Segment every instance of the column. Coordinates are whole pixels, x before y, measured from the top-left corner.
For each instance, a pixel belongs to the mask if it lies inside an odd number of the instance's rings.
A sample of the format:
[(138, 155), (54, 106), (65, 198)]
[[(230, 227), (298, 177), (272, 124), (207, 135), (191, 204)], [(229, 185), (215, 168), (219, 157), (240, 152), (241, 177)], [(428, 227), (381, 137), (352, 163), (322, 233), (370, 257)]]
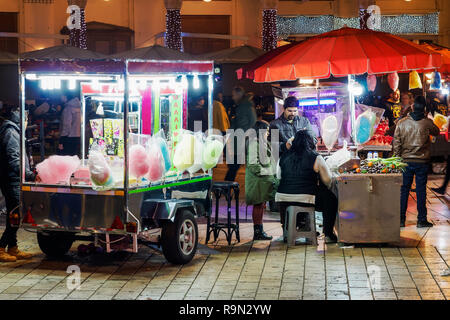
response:
[(262, 6), (262, 22), (263, 27), (262, 36), (262, 50), (269, 51), (275, 49), (277, 46), (277, 14), (278, 0), (261, 0)]
[(165, 43), (166, 47), (176, 50), (181, 51), (182, 49), (181, 24), (181, 15), (180, 13), (182, 5), (182, 0), (164, 0), (166, 8), (166, 28)]
[(78, 47), (83, 49), (87, 49), (87, 31), (85, 19), (85, 8), (87, 4), (87, 0), (68, 0), (68, 4), (69, 6), (74, 5), (78, 6), (80, 9), (80, 24), (81, 28), (79, 29), (74, 29), (70, 30), (70, 35), (69, 44), (72, 46)]

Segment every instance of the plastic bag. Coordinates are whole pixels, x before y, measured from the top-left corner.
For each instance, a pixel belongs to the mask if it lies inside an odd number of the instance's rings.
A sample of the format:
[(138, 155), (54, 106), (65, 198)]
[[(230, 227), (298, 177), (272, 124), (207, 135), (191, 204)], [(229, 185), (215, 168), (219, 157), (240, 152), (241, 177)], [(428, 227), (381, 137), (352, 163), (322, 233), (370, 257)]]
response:
[(341, 131), (343, 116), (342, 112), (337, 112), (335, 113), (318, 113), (317, 116), (320, 122), (321, 135), (323, 142), (329, 151), (331, 151), (338, 139), (340, 131)]
[(164, 173), (168, 172), (172, 166), (172, 162), (171, 160), (169, 148), (165, 137), (164, 131), (162, 128), (160, 131), (153, 136), (156, 142), (159, 144), (164, 161), (164, 169), (165, 169)]
[(138, 179), (144, 177), (148, 173), (149, 169), (149, 164), (147, 158), (147, 152), (144, 146), (140, 145), (141, 144), (137, 144), (130, 147), (129, 156), (129, 172), (131, 176)]
[(344, 139), (344, 144), (342, 148), (338, 150), (326, 159), (326, 163), (330, 169), (334, 171), (338, 169), (341, 165), (348, 161), (352, 159), (352, 156), (350, 152), (347, 148), (347, 143)]
[(70, 178), (80, 165), (80, 159), (76, 156), (61, 156), (53, 155), (43, 161), (36, 166), (37, 172), (43, 184), (70, 184)]
[(437, 112), (436, 112), (433, 118), (433, 121), (436, 126), (442, 131), (444, 131), (448, 126), (448, 118), (441, 114)]
[(105, 190), (109, 189), (113, 186), (114, 182), (112, 174), (111, 168), (104, 156), (97, 145), (92, 145), (88, 158), (88, 165), (90, 173), (90, 178), (92, 183), (95, 190)]
[(179, 141), (176, 146), (173, 159), (173, 163), (178, 172), (182, 173), (194, 164), (194, 153), (195, 137), (191, 131), (183, 130)]
[(201, 169), (202, 167), (204, 140), (204, 135), (203, 133), (199, 131), (194, 133), (194, 164), (186, 170), (192, 175)]
[(360, 104), (356, 104), (356, 112), (357, 116), (355, 125), (354, 140), (358, 145), (363, 144), (367, 142), (371, 139), (374, 134), (377, 127), (380, 122), (385, 110), (380, 108), (372, 107)]
[(147, 176), (148, 180), (153, 182), (159, 180), (163, 177), (165, 173), (164, 162), (163, 154), (162, 154), (159, 141), (153, 137), (149, 141), (147, 147), (147, 161), (149, 168)]
[(202, 167), (203, 171), (207, 172), (206, 171), (216, 166), (220, 159), (225, 143), (226, 138), (222, 136), (218, 135), (209, 135), (205, 140), (204, 149), (203, 147)]

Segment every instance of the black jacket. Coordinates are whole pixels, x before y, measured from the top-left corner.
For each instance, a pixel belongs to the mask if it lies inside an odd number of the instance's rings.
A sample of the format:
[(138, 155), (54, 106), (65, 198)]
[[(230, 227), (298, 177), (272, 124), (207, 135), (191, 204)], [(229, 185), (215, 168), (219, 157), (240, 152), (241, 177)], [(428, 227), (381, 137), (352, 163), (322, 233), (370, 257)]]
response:
[[(277, 119), (273, 120), (270, 124), (270, 129), (271, 137), (272, 139), (272, 129), (279, 129), (279, 150), (280, 154), (284, 153), (287, 149), (286, 147), (286, 143), (290, 138), (294, 137), (297, 132), (301, 130), (306, 130), (309, 132), (316, 142), (316, 136), (314, 132), (308, 119), (305, 117), (296, 116), (291, 123), (285, 118), (283, 114)], [(272, 143), (276, 143), (276, 141), (272, 141)]]
[[(20, 132), (19, 125), (20, 121), (18, 113), (13, 113), (10, 120), (5, 120), (0, 127), (0, 184), (3, 186), (16, 186), (20, 184)], [(35, 178), (35, 174), (30, 169), (28, 158), (29, 157), (25, 156), (25, 179), (32, 182)]]

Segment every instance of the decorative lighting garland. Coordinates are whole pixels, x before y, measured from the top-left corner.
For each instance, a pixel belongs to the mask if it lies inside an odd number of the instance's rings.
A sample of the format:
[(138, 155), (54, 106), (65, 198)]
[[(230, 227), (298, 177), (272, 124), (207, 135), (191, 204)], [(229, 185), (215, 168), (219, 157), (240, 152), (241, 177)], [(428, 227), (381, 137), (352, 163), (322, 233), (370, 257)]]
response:
[(70, 36), (69, 43), (71, 46), (78, 47), (82, 49), (87, 49), (87, 28), (85, 20), (85, 9), (80, 8), (80, 20), (81, 29), (75, 29), (75, 28), (70, 30)]
[[(297, 34), (318, 34), (338, 29), (346, 25), (352, 28), (360, 28), (360, 17), (344, 18), (327, 15), (319, 16), (305, 16), (287, 17), (277, 16), (277, 25), (278, 35), (283, 38)], [(420, 33), (435, 34), (439, 34), (439, 12), (423, 15), (413, 15), (381, 16), (381, 28), (376, 30), (394, 34)]]
[(262, 23), (263, 21), (262, 40), (262, 50), (269, 51), (277, 48), (277, 9), (264, 9), (263, 12)]
[(166, 18), (166, 25), (165, 44), (168, 48), (180, 51), (182, 51), (181, 25), (181, 17), (179, 9), (167, 9)]

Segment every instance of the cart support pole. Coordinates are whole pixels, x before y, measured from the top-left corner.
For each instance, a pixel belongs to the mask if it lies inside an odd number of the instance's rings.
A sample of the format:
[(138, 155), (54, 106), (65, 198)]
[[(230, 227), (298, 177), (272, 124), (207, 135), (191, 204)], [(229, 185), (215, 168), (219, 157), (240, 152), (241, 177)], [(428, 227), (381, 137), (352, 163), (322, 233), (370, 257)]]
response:
[(353, 93), (351, 89), (350, 91), (350, 87), (353, 83), (354, 79), (353, 80), (353, 75), (348, 75), (348, 84), (349, 88), (348, 88), (350, 104), (351, 118), (351, 122), (352, 138), (355, 143), (356, 139), (355, 132), (356, 119), (355, 102), (355, 98)]

